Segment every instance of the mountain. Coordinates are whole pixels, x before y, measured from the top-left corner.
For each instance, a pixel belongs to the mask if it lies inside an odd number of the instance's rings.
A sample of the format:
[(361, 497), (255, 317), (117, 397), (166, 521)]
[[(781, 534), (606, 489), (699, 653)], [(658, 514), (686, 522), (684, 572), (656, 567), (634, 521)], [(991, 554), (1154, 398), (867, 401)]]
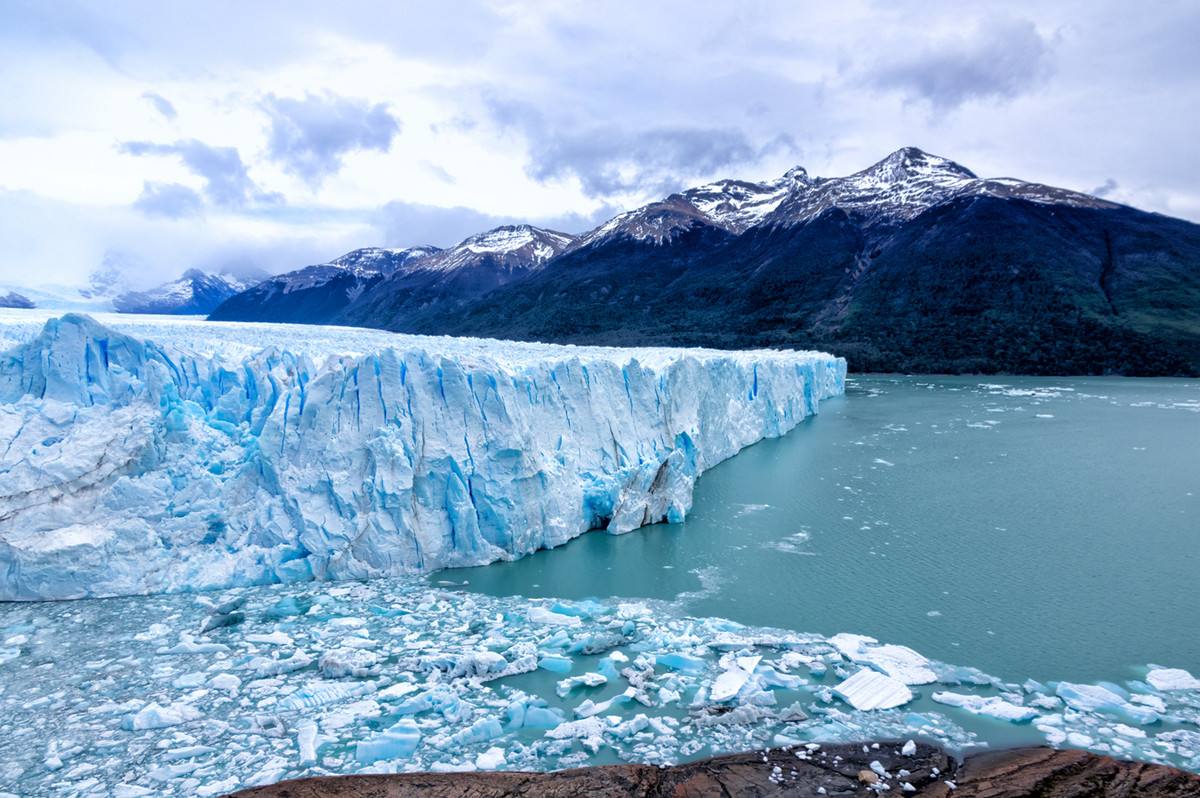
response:
[(401, 318), (416, 314), (434, 316), (462, 308), (491, 291), (529, 276), (566, 250), (575, 240), (573, 236), (528, 225), (506, 225), (469, 237), (457, 245), (413, 262), (405, 269), (393, 273), (363, 293), (329, 321), (356, 326), (380, 326), (375, 321), (384, 318)]
[(211, 312), (226, 299), (246, 289), (247, 285), (240, 279), (227, 274), (208, 274), (199, 270), (187, 270), (179, 279), (146, 291), (126, 291), (111, 298), (113, 306), (120, 313), (149, 314), (205, 315)]
[(725, 180), (694, 188), (617, 216), (593, 230), (579, 237), (570, 249), (599, 246), (620, 241), (635, 241), (659, 244), (669, 243), (695, 229), (710, 228), (726, 235), (717, 237), (735, 236), (760, 223), (777, 209), (796, 187), (808, 181), (804, 168), (796, 167), (777, 180), (765, 183)]
[(372, 286), (414, 262), (440, 252), (439, 248), (426, 246), (400, 249), (366, 248), (355, 250), (325, 264), (314, 265), (272, 277), (228, 298), (211, 312), (211, 320), (222, 320), (321, 323), (329, 321)]
[(88, 277), (88, 284), (78, 290), (79, 296), (86, 300), (101, 302), (108, 300), (128, 290), (128, 282), (124, 272), (121, 267), (119, 257), (109, 253), (105, 258), (101, 266), (92, 272)]
[(13, 291), (6, 293), (0, 293), (0, 308), (8, 308), (31, 309), (37, 307), (34, 302), (22, 294)]
[(863, 170), (844, 177), (813, 177), (800, 167), (764, 184), (730, 179), (691, 189), (627, 212), (565, 244), (558, 253), (491, 283), (481, 280), (468, 292), (454, 293), (433, 277), (391, 276), (350, 303), (337, 322), (409, 332), (594, 344), (820, 348), (846, 356), (856, 371), (1064, 374), (1200, 375), (1200, 225), (1124, 206), (1086, 194), (1011, 178), (981, 178), (959, 163), (906, 147)]
[(574, 240), (573, 236), (527, 225), (507, 225), (472, 236), (451, 248), (423, 247), (403, 250), (381, 249), (359, 249), (330, 262), (277, 276), (224, 302), (210, 317), (215, 320), (253, 320), (328, 323), (371, 326), (374, 319), (423, 312), (431, 313), (458, 307), (512, 281), (528, 275), (565, 250)]

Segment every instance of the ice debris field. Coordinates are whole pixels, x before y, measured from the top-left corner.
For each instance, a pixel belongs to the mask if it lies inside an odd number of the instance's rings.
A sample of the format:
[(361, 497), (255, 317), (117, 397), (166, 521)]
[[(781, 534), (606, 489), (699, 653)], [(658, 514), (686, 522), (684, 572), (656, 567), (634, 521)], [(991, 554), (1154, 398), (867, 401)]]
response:
[(1027, 744), (1047, 742), (1200, 770), (1200, 681), (1187, 671), (1151, 666), (1125, 684), (1005, 683), (977, 670), (931, 661), (909, 648), (850, 634), (827, 638), (685, 615), (668, 604), (614, 600), (563, 601), (498, 598), (441, 589), (416, 576), (357, 583), (292, 583), (194, 595), (174, 594), (72, 602), (0, 604), (0, 792), (23, 796), (209, 796), (298, 776), (334, 773), (554, 768), (619, 761), (666, 763), (722, 752), (791, 746), (802, 757), (822, 742), (920, 739), (964, 753), (1009, 727)]
[(680, 521), (691, 506), (693, 484), (701, 472), (763, 438), (780, 436), (817, 411), (820, 400), (844, 391), (845, 360), (817, 352), (594, 348), (400, 335), (378, 331), (296, 325), (218, 323), (187, 319), (42, 314), (9, 310), (0, 318), (0, 600), (38, 600), (138, 594), (317, 579), (358, 579), (513, 559), (599, 528), (618, 534), (656, 521)]

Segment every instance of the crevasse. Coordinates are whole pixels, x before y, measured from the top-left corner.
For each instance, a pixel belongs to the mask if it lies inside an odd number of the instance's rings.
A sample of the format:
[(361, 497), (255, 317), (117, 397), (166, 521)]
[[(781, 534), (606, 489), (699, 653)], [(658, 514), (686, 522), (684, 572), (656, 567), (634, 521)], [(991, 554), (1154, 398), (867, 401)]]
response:
[(693, 484), (701, 472), (760, 439), (781, 435), (818, 410), (819, 400), (844, 391), (845, 360), (821, 353), (782, 351), (725, 352), (694, 349), (612, 349), (409, 336), (346, 329), (180, 322), (123, 326), (131, 335), (83, 315), (50, 320), (15, 347), (0, 357), (0, 600), (37, 600), (189, 590), (304, 579), (352, 579), (510, 560), (599, 528), (616, 534), (662, 520), (679, 521), (690, 508)]

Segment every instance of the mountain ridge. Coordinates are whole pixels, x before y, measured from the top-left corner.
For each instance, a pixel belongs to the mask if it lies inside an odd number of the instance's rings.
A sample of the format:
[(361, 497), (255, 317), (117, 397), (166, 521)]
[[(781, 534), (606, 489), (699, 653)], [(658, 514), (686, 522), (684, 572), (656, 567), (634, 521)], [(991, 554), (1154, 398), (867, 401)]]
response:
[[(407, 332), (621, 345), (769, 346), (823, 348), (847, 355), (855, 370), (1088, 374), (1200, 374), (1200, 226), (1066, 189), (1010, 178), (983, 178), (952, 160), (904, 147), (864, 169), (843, 177), (812, 177), (800, 166), (769, 182), (724, 180), (689, 189), (625, 212), (575, 238), (561, 233), (561, 248), (537, 262), (514, 255), (501, 270), (488, 258), (457, 263), (434, 279), (417, 261), (412, 274), (393, 275), (331, 312), (287, 320), (375, 327)], [(229, 301), (212, 318), (239, 318), (226, 311)]]
[(124, 291), (111, 298), (114, 309), (121, 313), (184, 315), (207, 315), (217, 308), (223, 301), (251, 287), (246, 281), (228, 274), (212, 274), (193, 268), (185, 271), (180, 278), (143, 291)]

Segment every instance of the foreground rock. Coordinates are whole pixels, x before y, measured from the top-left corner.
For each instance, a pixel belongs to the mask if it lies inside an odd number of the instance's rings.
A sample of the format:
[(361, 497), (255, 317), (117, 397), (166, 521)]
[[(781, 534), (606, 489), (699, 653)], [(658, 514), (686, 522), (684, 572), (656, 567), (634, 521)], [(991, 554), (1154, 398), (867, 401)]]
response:
[(910, 756), (903, 755), (901, 742), (890, 742), (876, 748), (859, 745), (826, 745), (812, 751), (802, 749), (736, 754), (665, 768), (643, 765), (622, 765), (576, 769), (547, 773), (484, 773), (373, 775), (303, 779), (239, 792), (230, 798), (393, 798), (419, 796), (430, 798), (524, 796), (551, 798), (586, 795), (602, 798), (757, 796), (791, 796), (877, 794), (1002, 798), (1037, 795), (1042, 798), (1152, 796), (1200, 796), (1200, 776), (1160, 765), (1115, 760), (1081, 751), (1030, 748), (973, 755), (960, 765), (939, 749), (919, 744)]

